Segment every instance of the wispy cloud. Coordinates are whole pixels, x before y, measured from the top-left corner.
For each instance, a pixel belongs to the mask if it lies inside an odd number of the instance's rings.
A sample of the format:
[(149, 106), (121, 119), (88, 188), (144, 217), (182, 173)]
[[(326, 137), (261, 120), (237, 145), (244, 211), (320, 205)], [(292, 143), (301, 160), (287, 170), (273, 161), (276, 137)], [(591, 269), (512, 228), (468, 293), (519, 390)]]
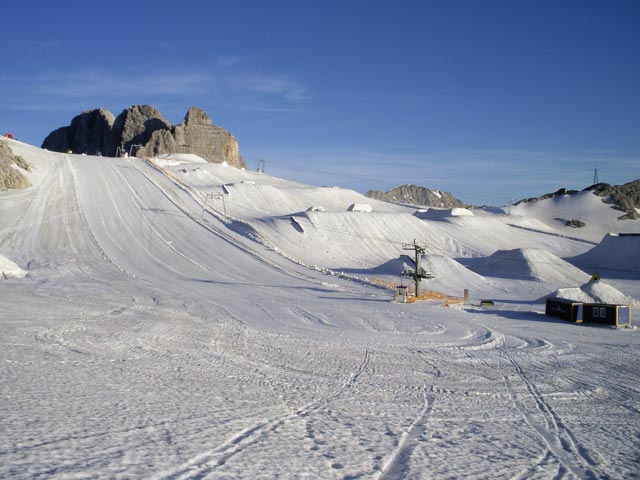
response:
[(217, 65), (219, 68), (226, 69), (238, 66), (239, 65), (250, 61), (254, 58), (250, 56), (235, 56), (229, 55), (231, 56), (217, 56)]
[(226, 57), (219, 60), (219, 67), (212, 68), (184, 66), (168, 69), (151, 68), (147, 67), (116, 69), (92, 66), (74, 70), (50, 70), (20, 77), (4, 75), (0, 77), (0, 85), (10, 86), (15, 95), (4, 107), (34, 111), (45, 105), (44, 110), (52, 110), (56, 104), (66, 111), (64, 106), (70, 103), (130, 103), (151, 102), (160, 103), (169, 99), (183, 98), (190, 101), (204, 99), (208, 102), (217, 101), (227, 107), (261, 111), (286, 112), (299, 110), (311, 97), (310, 86), (301, 82), (286, 74), (263, 73), (244, 68), (228, 68), (248, 62), (250, 57)]

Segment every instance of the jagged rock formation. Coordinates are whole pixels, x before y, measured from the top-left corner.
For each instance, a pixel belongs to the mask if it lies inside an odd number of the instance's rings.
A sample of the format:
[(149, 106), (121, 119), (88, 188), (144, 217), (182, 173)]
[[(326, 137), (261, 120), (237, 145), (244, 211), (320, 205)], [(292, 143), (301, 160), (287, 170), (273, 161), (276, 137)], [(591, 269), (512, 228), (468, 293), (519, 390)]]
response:
[[(155, 131), (162, 130), (170, 130), (171, 126), (169, 122), (163, 118), (160, 112), (154, 108), (148, 105), (134, 105), (123, 111), (115, 120), (111, 131), (112, 145), (117, 150), (118, 146), (125, 151), (129, 151), (131, 147), (138, 148), (137, 145), (145, 146)], [(109, 154), (116, 153), (109, 150)]]
[(154, 131), (149, 140), (145, 145), (144, 150), (138, 151), (150, 156), (173, 152), (186, 153), (194, 153), (210, 161), (219, 163), (224, 161), (235, 166), (245, 167), (239, 155), (237, 142), (231, 133), (220, 127), (213, 124), (204, 111), (196, 107), (190, 107), (182, 122), (172, 127), (170, 131), (158, 129)]
[(392, 202), (412, 205), (443, 208), (449, 208), (464, 207), (465, 205), (462, 201), (454, 197), (451, 193), (434, 190), (419, 186), (408, 184), (397, 186), (386, 192), (372, 190), (365, 193), (366, 197)]
[(30, 186), (29, 182), (21, 170), (30, 171), (30, 166), (22, 157), (15, 155), (11, 149), (4, 140), (0, 140), (0, 191), (12, 189), (22, 189)]
[(640, 179), (618, 186), (614, 186), (604, 183), (596, 184), (586, 188), (585, 190), (591, 190), (595, 194), (601, 197), (605, 197), (604, 202), (613, 204), (615, 208), (627, 213), (620, 219), (640, 219)]
[[(613, 207), (626, 213), (619, 219), (640, 219), (640, 179), (621, 185), (615, 186), (605, 183), (594, 184), (582, 190), (585, 191), (591, 191), (596, 195), (600, 197), (604, 197), (604, 202), (614, 205)], [(536, 197), (529, 198), (518, 201), (516, 205), (523, 203), (532, 203), (537, 201), (564, 195), (574, 195), (580, 192), (576, 190), (568, 190), (561, 188), (555, 192)]]
[(537, 201), (560, 196), (565, 195), (574, 195), (578, 193), (578, 190), (568, 190), (564, 188), (560, 188), (555, 192), (542, 195), (538, 197), (532, 197), (525, 199), (520, 200), (514, 204), (518, 205), (522, 203), (533, 203)]
[(93, 155), (100, 153), (108, 154), (107, 152), (111, 147), (111, 132), (114, 122), (114, 117), (112, 113), (102, 108), (83, 112), (72, 119), (70, 126), (60, 128), (50, 133), (48, 137), (43, 141), (42, 148), (54, 151), (65, 152), (68, 150), (78, 153), (85, 153)]
[(219, 163), (225, 162), (237, 167), (246, 167), (239, 154), (237, 141), (231, 133), (213, 123), (204, 111), (196, 107), (190, 107), (182, 122), (174, 127), (164, 118), (159, 111), (148, 105), (134, 105), (122, 111), (115, 120), (111, 112), (101, 108), (84, 112), (73, 118), (70, 126), (60, 128), (52, 132), (43, 142), (42, 148), (62, 152), (69, 150), (75, 153), (100, 154), (111, 156), (129, 151), (138, 156), (152, 156), (169, 153), (195, 153), (210, 162)]

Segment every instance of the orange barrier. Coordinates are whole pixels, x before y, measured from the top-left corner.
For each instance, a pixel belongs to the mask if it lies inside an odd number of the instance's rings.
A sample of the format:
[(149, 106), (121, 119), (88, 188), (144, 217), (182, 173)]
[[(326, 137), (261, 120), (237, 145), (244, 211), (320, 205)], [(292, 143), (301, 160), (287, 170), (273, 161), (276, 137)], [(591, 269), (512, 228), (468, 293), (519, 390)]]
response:
[(465, 298), (461, 297), (447, 296), (444, 305), (446, 306), (465, 303)]

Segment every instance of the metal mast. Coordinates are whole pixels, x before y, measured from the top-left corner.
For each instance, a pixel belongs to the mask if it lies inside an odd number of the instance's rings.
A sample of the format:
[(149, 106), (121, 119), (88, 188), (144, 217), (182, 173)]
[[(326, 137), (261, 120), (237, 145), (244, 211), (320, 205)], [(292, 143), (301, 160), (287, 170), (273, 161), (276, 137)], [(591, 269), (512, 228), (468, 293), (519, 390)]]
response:
[(433, 278), (432, 274), (426, 272), (421, 265), (422, 256), (426, 251), (426, 247), (417, 243), (415, 238), (413, 244), (403, 244), (403, 250), (413, 250), (415, 257), (415, 269), (409, 269), (402, 272), (402, 276), (406, 278), (413, 278), (415, 285), (415, 294), (418, 298), (421, 292), (420, 288), (422, 279)]

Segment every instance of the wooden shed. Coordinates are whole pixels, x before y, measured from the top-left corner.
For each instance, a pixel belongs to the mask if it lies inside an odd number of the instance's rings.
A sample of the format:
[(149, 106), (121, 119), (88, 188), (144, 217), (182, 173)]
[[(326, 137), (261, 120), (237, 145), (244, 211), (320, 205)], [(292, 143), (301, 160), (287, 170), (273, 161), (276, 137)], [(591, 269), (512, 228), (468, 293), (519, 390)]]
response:
[(616, 326), (631, 326), (631, 310), (629, 305), (624, 305), (592, 303), (584, 304), (583, 317), (584, 322), (597, 323)]
[(546, 301), (545, 315), (554, 316), (562, 319), (579, 323), (583, 321), (583, 304), (584, 303), (568, 299), (558, 298), (547, 298)]

